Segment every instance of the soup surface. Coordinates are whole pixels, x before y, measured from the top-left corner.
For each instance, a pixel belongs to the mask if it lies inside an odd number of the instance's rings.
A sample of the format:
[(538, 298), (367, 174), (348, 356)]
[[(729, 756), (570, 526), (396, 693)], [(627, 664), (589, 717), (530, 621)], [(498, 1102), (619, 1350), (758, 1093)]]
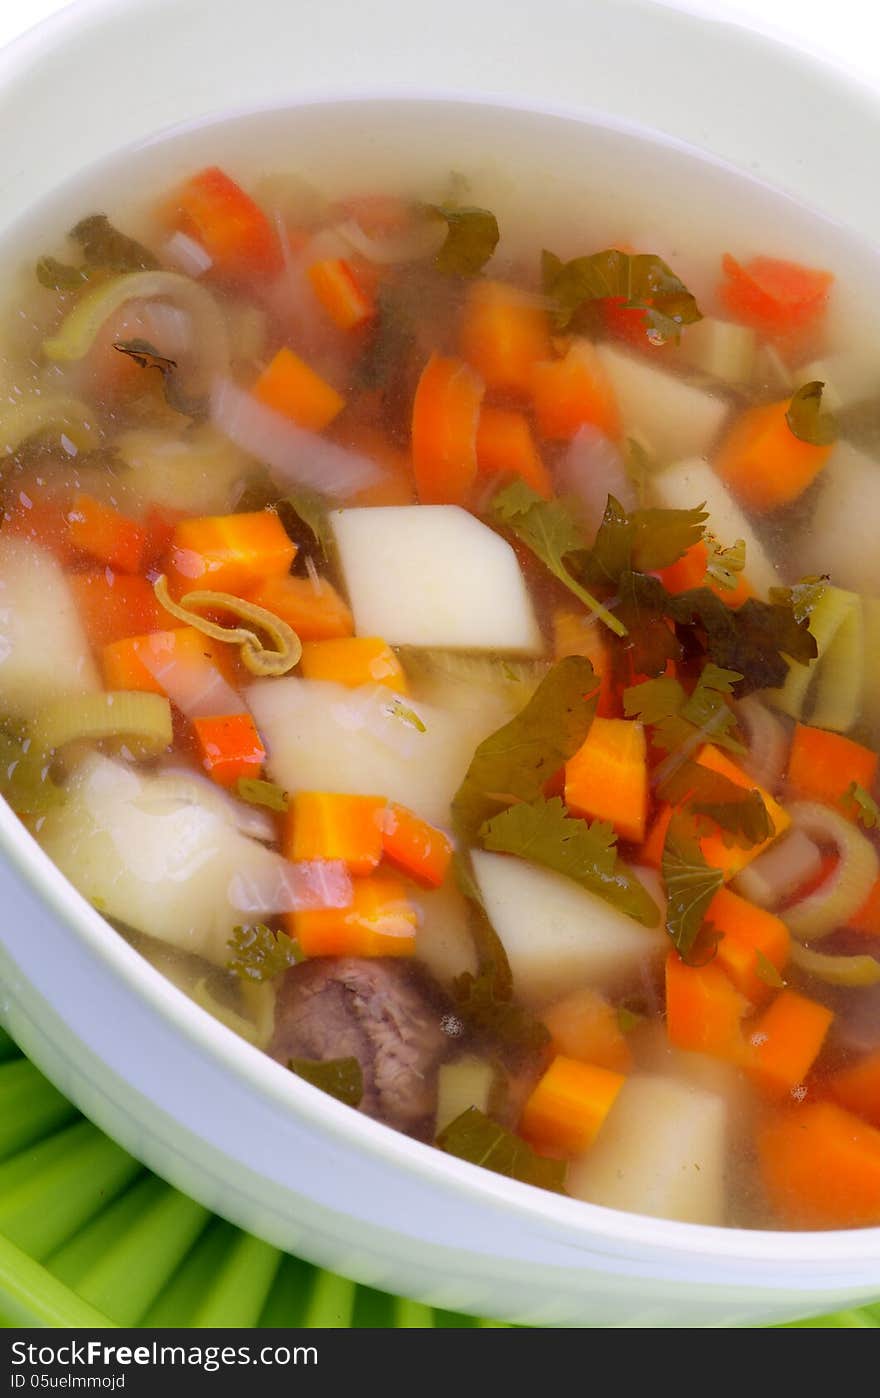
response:
[(858, 298), (878, 275), (868, 253), (752, 184), (633, 137), (568, 125), (556, 171), (538, 177), (548, 122), (511, 116), (507, 140), (479, 170), (427, 143), (430, 123), (418, 107), (401, 148), (380, 142), (378, 106), (342, 158), (317, 116), (246, 119), (164, 141), (74, 186), (6, 241), (7, 301), (0, 365), (0, 791), (64, 874), (140, 952), (228, 1028), (347, 1105), (468, 1161), (594, 1203), (686, 1221), (753, 1227), (854, 1227), (880, 1223), (880, 882), (875, 795), (880, 698), (879, 357)]

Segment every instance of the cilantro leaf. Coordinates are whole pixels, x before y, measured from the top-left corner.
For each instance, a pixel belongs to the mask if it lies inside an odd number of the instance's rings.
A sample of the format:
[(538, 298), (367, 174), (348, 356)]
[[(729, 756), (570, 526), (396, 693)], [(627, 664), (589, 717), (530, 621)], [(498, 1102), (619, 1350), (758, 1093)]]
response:
[(611, 248), (590, 255), (579, 257), (564, 263), (552, 253), (545, 252), (541, 258), (544, 290), (554, 307), (554, 317), (557, 329), (568, 329), (581, 311), (588, 311), (593, 303), (611, 298), (622, 299), (626, 307), (644, 309), (646, 333), (652, 340), (678, 339), (683, 326), (702, 319), (695, 298), (661, 258), (653, 254), (630, 254)]
[(142, 244), (117, 230), (104, 214), (95, 214), (80, 220), (70, 231), (69, 237), (81, 245), (86, 263), (92, 267), (99, 267), (118, 272), (157, 270), (161, 265), (158, 258)]
[(657, 926), (659, 911), (645, 888), (618, 857), (614, 831), (609, 824), (597, 821), (590, 823), (568, 815), (561, 799), (557, 797), (513, 806), (485, 823), (479, 832), (485, 849), (519, 856), (566, 876), (646, 926)]
[(742, 676), (733, 689), (738, 699), (758, 689), (782, 687), (789, 669), (789, 661), (806, 664), (817, 657), (817, 644), (804, 622), (796, 619), (791, 602), (779, 600), (764, 602), (751, 598), (736, 609), (729, 608), (719, 596), (706, 587), (671, 596), (666, 595), (665, 613), (680, 625), (700, 627), (705, 637), (705, 648), (710, 658), (721, 668), (738, 672)]
[(570, 656), (559, 661), (541, 682), (529, 702), (512, 720), (480, 743), (452, 804), (453, 820), (462, 844), (472, 844), (481, 826), (501, 808), (519, 801), (531, 801), (541, 796), (545, 784), (581, 746), (589, 731), (596, 708), (597, 681), (590, 661), (582, 656)]
[(853, 816), (867, 829), (875, 829), (880, 823), (880, 808), (870, 793), (856, 781), (852, 781), (841, 799), (840, 804), (849, 815)]
[(494, 252), (500, 237), (497, 220), (490, 211), (478, 207), (444, 204), (427, 206), (428, 211), (446, 222), (448, 230), (446, 239), (434, 258), (434, 267), (442, 274), (469, 277), (477, 275)]
[(550, 1035), (543, 1023), (535, 1018), (527, 1008), (514, 1001), (506, 990), (503, 979), (493, 965), (486, 965), (475, 975), (466, 971), (452, 981), (452, 993), (457, 1013), (472, 1031), (496, 1041), (502, 1049), (531, 1053), (541, 1050), (549, 1041)]
[(723, 884), (722, 870), (710, 868), (703, 857), (695, 824), (685, 814), (677, 813), (671, 818), (664, 846), (661, 869), (667, 895), (666, 930), (681, 958), (689, 962), (702, 930), (707, 910), (716, 892)]
[(497, 493), (490, 504), (491, 513), (497, 523), (508, 530), (536, 556), (554, 576), (617, 635), (626, 635), (625, 629), (606, 607), (581, 585), (564, 563), (567, 556), (584, 551), (584, 541), (570, 511), (560, 500), (547, 501), (522, 480), (517, 480)]
[(660, 580), (653, 576), (628, 570), (621, 575), (618, 585), (618, 614), (627, 627), (626, 647), (629, 664), (633, 673), (655, 676), (663, 675), (669, 661), (678, 661), (682, 655), (682, 647), (666, 619), (666, 611), (668, 596)]
[(148, 340), (136, 338), (131, 340), (114, 342), (113, 349), (127, 356), (141, 368), (157, 370), (162, 375), (165, 398), (170, 407), (184, 415), (196, 419), (205, 417), (207, 410), (207, 403), (205, 399), (191, 398), (182, 391), (177, 380), (177, 361), (161, 354)]
[(704, 667), (690, 697), (685, 696), (677, 711), (662, 718), (656, 722), (652, 740), (655, 746), (670, 754), (685, 747), (689, 752), (708, 741), (736, 753), (745, 753), (745, 745), (735, 736), (736, 716), (726, 700), (742, 677), (738, 672), (721, 669), (710, 660)]
[(662, 799), (677, 807), (687, 805), (694, 816), (703, 817), (719, 827), (726, 843), (749, 847), (771, 838), (775, 829), (760, 792), (755, 788), (741, 786), (724, 775), (709, 768), (690, 758), (680, 758), (676, 753), (670, 762), (657, 769), (658, 780), (656, 791)]
[(685, 690), (675, 678), (665, 675), (644, 681), (625, 689), (622, 696), (625, 716), (636, 719), (646, 725), (657, 724), (678, 714), (687, 699)]
[(508, 1177), (564, 1194), (565, 1162), (539, 1156), (524, 1140), (493, 1121), (475, 1107), (470, 1107), (441, 1131), (436, 1140), (436, 1145), (445, 1152)]
[(275, 508), (288, 535), (303, 553), (315, 553), (326, 560), (330, 558), (333, 547), (333, 531), (329, 520), (327, 499), (315, 491), (303, 486), (289, 493), (276, 503)]
[(811, 445), (824, 446), (834, 444), (838, 435), (838, 424), (833, 414), (822, 409), (823, 382), (811, 381), (799, 388), (793, 396), (785, 416), (789, 428), (795, 437)]
[(357, 1108), (363, 1096), (363, 1074), (359, 1060), (352, 1056), (335, 1059), (319, 1060), (296, 1058), (289, 1060), (288, 1067), (293, 1073), (347, 1105)]
[(609, 495), (604, 516), (592, 549), (577, 554), (578, 571), (592, 582), (617, 584), (622, 574), (628, 571), (648, 573), (667, 567), (676, 561), (703, 537), (707, 514), (702, 506), (691, 510), (654, 508), (634, 510), (629, 516), (614, 496)]
[(235, 926), (232, 937), (227, 944), (232, 952), (226, 968), (242, 979), (260, 983), (274, 978), (301, 959), (296, 943), (284, 933), (277, 933), (264, 924)]
[(289, 801), (288, 796), (284, 789), (272, 782), (266, 780), (253, 778), (239, 778), (236, 783), (235, 791), (239, 798), (251, 804), (258, 805), (277, 812), (284, 812), (288, 811)]
[(738, 586), (739, 574), (743, 571), (746, 561), (746, 541), (738, 538), (730, 548), (723, 548), (713, 534), (707, 532), (705, 539), (709, 549), (706, 571), (716, 584), (725, 590), (732, 591)]
[(789, 587), (774, 588), (770, 590), (769, 599), (771, 603), (789, 607), (797, 623), (806, 623), (809, 619), (827, 589), (829, 581), (828, 575), (806, 577)]

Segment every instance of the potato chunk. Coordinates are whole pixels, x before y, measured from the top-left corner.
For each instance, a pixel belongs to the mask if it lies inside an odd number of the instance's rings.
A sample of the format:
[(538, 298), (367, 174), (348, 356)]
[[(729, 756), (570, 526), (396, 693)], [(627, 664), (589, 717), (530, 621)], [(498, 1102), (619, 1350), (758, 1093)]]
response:
[(600, 358), (613, 386), (622, 419), (624, 435), (638, 434), (644, 437), (649, 450), (665, 463), (691, 455), (702, 456), (708, 454), (728, 413), (728, 404), (722, 397), (716, 396), (648, 363), (645, 359), (625, 352), (608, 344), (599, 346)]

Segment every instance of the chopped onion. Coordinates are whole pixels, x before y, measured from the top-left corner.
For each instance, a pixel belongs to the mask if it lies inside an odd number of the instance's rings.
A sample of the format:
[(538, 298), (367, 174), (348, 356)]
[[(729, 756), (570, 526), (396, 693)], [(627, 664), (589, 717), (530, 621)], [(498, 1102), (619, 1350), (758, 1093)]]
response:
[(367, 260), (378, 264), (387, 265), (423, 260), (437, 253), (448, 235), (448, 227), (442, 219), (426, 219), (415, 222), (411, 228), (403, 232), (378, 238), (368, 235), (353, 218), (336, 226), (335, 230), (353, 249)]
[(615, 496), (627, 512), (638, 506), (637, 492), (634, 484), (627, 474), (623, 459), (618, 447), (593, 425), (584, 425), (579, 429), (556, 468), (556, 483), (560, 493), (573, 497), (578, 504), (580, 516), (591, 537), (598, 531), (603, 519), (609, 494)]
[(180, 271), (193, 278), (197, 278), (207, 272), (213, 264), (213, 258), (201, 244), (183, 232), (177, 230), (166, 242), (164, 248), (165, 258)]
[(836, 846), (840, 856), (838, 867), (821, 887), (785, 912), (785, 920), (792, 934), (803, 942), (817, 939), (848, 923), (850, 919), (864, 904), (880, 872), (880, 861), (873, 845), (856, 826), (832, 808), (811, 802), (799, 802), (788, 808), (794, 827), (819, 843)]
[(216, 381), (211, 397), (211, 418), (215, 426), (237, 445), (268, 466), (275, 483), (281, 487), (304, 486), (339, 499), (350, 498), (376, 482), (381, 476), (380, 468), (371, 460), (360, 453), (343, 448), (299, 426), (260, 402), (225, 376)]
[(344, 863), (339, 860), (290, 862), (280, 857), (260, 875), (235, 873), (229, 884), (229, 899), (233, 906), (246, 915), (272, 915), (290, 912), (350, 907), (353, 894), (351, 878)]
[(817, 877), (822, 867), (821, 849), (801, 830), (795, 828), (773, 844), (771, 848), (756, 858), (740, 872), (734, 882), (736, 892), (758, 906), (772, 910), (778, 908), (790, 897)]
[(749, 696), (737, 704), (737, 712), (744, 721), (748, 738), (748, 752), (741, 760), (741, 765), (751, 778), (766, 790), (771, 791), (778, 789), (787, 760), (789, 745), (788, 733), (782, 721), (767, 709), (756, 696)]

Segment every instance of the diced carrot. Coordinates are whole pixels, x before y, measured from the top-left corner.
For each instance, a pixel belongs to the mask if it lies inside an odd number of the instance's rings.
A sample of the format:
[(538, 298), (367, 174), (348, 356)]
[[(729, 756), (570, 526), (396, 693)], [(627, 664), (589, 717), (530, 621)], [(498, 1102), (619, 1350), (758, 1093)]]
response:
[(303, 677), (310, 679), (331, 681), (352, 688), (368, 684), (383, 684), (401, 694), (407, 694), (408, 688), (403, 668), (395, 653), (382, 638), (352, 637), (335, 640), (304, 642), (300, 667)]
[(798, 499), (826, 464), (831, 452), (831, 445), (814, 445), (795, 436), (788, 425), (786, 416), (791, 400), (785, 399), (749, 409), (739, 415), (720, 446), (714, 463), (716, 472), (746, 506), (757, 511), (771, 511)]
[(819, 1053), (834, 1016), (828, 1008), (789, 989), (780, 992), (765, 1011), (749, 1024), (745, 1064), (751, 1078), (764, 1094), (772, 1098), (783, 1098), (803, 1083)]
[(841, 734), (798, 723), (795, 728), (789, 757), (788, 782), (799, 796), (833, 806), (843, 814), (855, 819), (855, 810), (842, 800), (853, 781), (870, 792), (877, 775), (879, 754)]
[(651, 825), (646, 838), (639, 852), (638, 863), (660, 870), (667, 835), (674, 808), (666, 802), (659, 809)]
[(719, 749), (710, 744), (702, 748), (697, 758), (699, 764), (726, 777), (740, 787), (758, 790), (765, 804), (774, 832), (767, 840), (751, 846), (726, 845), (721, 833), (704, 835), (700, 841), (701, 850), (704, 858), (711, 867), (722, 870), (726, 883), (766, 848), (791, 825), (791, 819), (786, 810), (763, 788), (758, 785)]
[(252, 393), (257, 400), (305, 429), (320, 432), (336, 417), (345, 405), (343, 396), (288, 347), (281, 347), (253, 386)]
[(716, 960), (700, 966), (688, 966), (675, 951), (670, 951), (666, 963), (666, 1015), (668, 1039), (675, 1047), (705, 1054), (739, 1065), (744, 1055), (742, 1019), (750, 1007), (748, 1002), (732, 983)]
[(527, 400), (531, 390), (533, 368), (539, 361), (550, 359), (551, 349), (547, 312), (539, 303), (512, 286), (494, 281), (477, 281), (472, 286), (464, 312), (461, 331), (461, 354), (480, 375), (489, 389)]
[(353, 619), (347, 604), (330, 582), (324, 578), (296, 577), (287, 574), (267, 578), (248, 594), (248, 599), (278, 616), (289, 624), (303, 641), (319, 641), (353, 636)]
[(135, 574), (141, 570), (146, 544), (146, 533), (142, 526), (112, 507), (84, 493), (78, 493), (68, 515), (71, 541), (76, 548), (98, 561), (119, 572)]
[(880, 1131), (831, 1102), (815, 1102), (789, 1108), (767, 1121), (758, 1134), (758, 1152), (765, 1192), (776, 1213), (791, 1227), (804, 1229), (862, 1227), (880, 1223)]
[(735, 589), (725, 589), (707, 574), (708, 548), (705, 542), (699, 541), (693, 545), (674, 563), (659, 571), (658, 575), (668, 593), (674, 595), (704, 586), (708, 587), (731, 607), (737, 607), (754, 595), (744, 572), (739, 574)]
[(385, 858), (416, 881), (430, 887), (438, 887), (444, 882), (452, 856), (452, 842), (443, 831), (427, 823), (407, 808), (392, 802), (384, 812), (383, 827), (383, 849)]
[(16, 491), (14, 496), (10, 490), (3, 503), (2, 528), (6, 534), (25, 539), (49, 551), (63, 564), (69, 564), (77, 560), (78, 554), (71, 538), (68, 518), (70, 501), (56, 488), (43, 488), (35, 482), (28, 482), (27, 486)]
[(737, 320), (772, 336), (784, 336), (812, 328), (824, 314), (833, 278), (830, 273), (791, 262), (767, 257), (756, 257), (742, 265), (729, 254), (725, 254), (722, 260), (724, 279), (720, 289), (720, 298), (726, 310)]
[(169, 616), (160, 605), (149, 582), (144, 577), (116, 573), (107, 568), (72, 574), (68, 578), (83, 623), (91, 645), (97, 649), (130, 636), (144, 634), (161, 628)]
[(165, 506), (152, 505), (144, 515), (143, 525), (146, 535), (144, 566), (147, 568), (162, 561), (171, 544), (176, 526), (185, 516), (185, 512)]
[(398, 880), (379, 875), (354, 880), (353, 900), (349, 908), (310, 910), (287, 915), (285, 921), (306, 956), (408, 956), (414, 954), (418, 919), (417, 911), (407, 897), (405, 887)]
[(287, 535), (276, 513), (269, 510), (228, 515), (186, 518), (176, 526), (169, 552), (168, 578), (172, 591), (179, 595), (191, 590), (207, 589), (243, 596), (270, 577), (283, 577), (288, 573), (296, 554), (296, 546)]
[(835, 1099), (843, 1106), (876, 1127), (880, 1127), (880, 1048), (860, 1060), (837, 1071), (827, 1079), (827, 1085)]
[(238, 282), (270, 278), (282, 270), (283, 260), (279, 240), (268, 219), (255, 202), (230, 177), (216, 166), (198, 172), (174, 193), (164, 212), (168, 222), (198, 242), (212, 258), (213, 266), (210, 270), (222, 278)]
[(382, 193), (354, 195), (340, 201), (340, 210), (349, 218), (354, 220), (369, 237), (379, 237), (401, 232), (412, 225), (414, 206), (400, 197)]
[(621, 436), (620, 415), (612, 386), (595, 347), (586, 339), (573, 339), (563, 359), (543, 361), (535, 365), (532, 376), (532, 401), (539, 432), (545, 439), (569, 441), (583, 425), (592, 425), (615, 441)]
[(317, 792), (298, 792), (288, 812), (285, 830), (284, 851), (292, 860), (342, 860), (352, 874), (364, 876), (373, 872), (380, 862), (383, 852), (383, 817), (387, 803), (384, 797)]
[(526, 1101), (519, 1124), (522, 1134), (535, 1145), (543, 1149), (577, 1155), (584, 1153), (596, 1138), (625, 1080), (624, 1075), (558, 1054), (551, 1063)]
[(610, 821), (621, 837), (639, 843), (644, 839), (648, 799), (648, 779), (644, 728), (640, 723), (625, 719), (596, 717), (592, 724), (586, 740), (565, 766), (565, 803), (574, 814)]
[(620, 1027), (617, 1009), (599, 992), (588, 986), (575, 991), (554, 1003), (542, 1012), (543, 1022), (550, 1034), (554, 1050), (558, 1054), (620, 1073), (627, 1073), (632, 1066), (632, 1052), (625, 1036)]
[(480, 413), (476, 439), (477, 468), (480, 474), (486, 476), (517, 475), (547, 500), (553, 495), (553, 487), (551, 477), (537, 450), (527, 418), (521, 412), (484, 405)]
[(485, 386), (481, 377), (464, 361), (433, 354), (421, 374), (414, 399), (412, 419), (412, 451), (414, 472), (419, 500), (424, 504), (462, 504), (466, 502), (477, 471), (477, 429)]
[(252, 718), (247, 712), (232, 715), (194, 718), (193, 724), (203, 768), (212, 779), (223, 787), (231, 787), (241, 778), (258, 776), (266, 757), (266, 752)]
[[(192, 627), (181, 627), (137, 636), (131, 636), (104, 646), (102, 653), (102, 668), (105, 685), (110, 690), (139, 690), (161, 694), (167, 693), (158, 675), (167, 669), (169, 673), (183, 667), (194, 677), (193, 688), (202, 687), (208, 693), (211, 679), (218, 674), (228, 680), (229, 664), (221, 646)], [(200, 675), (204, 685), (196, 685)]]
[(716, 960), (739, 991), (755, 1004), (763, 1003), (772, 993), (772, 986), (761, 976), (759, 953), (780, 973), (786, 965), (790, 948), (790, 934), (782, 919), (722, 887), (715, 894), (706, 912), (706, 919), (722, 935), (718, 944)]
[(874, 885), (865, 903), (849, 921), (848, 925), (849, 929), (873, 938), (880, 938), (880, 879)]
[(344, 330), (356, 329), (367, 323), (375, 314), (375, 301), (366, 292), (356, 276), (349, 262), (341, 257), (314, 262), (308, 269), (307, 275), (312, 288), (318, 300), (338, 327)]
[(611, 718), (620, 716), (620, 708), (615, 694), (613, 666), (608, 647), (603, 636), (603, 628), (591, 614), (557, 611), (553, 617), (554, 656), (557, 660), (574, 655), (584, 656), (590, 660), (599, 683), (597, 703), (597, 714), (601, 717)]

